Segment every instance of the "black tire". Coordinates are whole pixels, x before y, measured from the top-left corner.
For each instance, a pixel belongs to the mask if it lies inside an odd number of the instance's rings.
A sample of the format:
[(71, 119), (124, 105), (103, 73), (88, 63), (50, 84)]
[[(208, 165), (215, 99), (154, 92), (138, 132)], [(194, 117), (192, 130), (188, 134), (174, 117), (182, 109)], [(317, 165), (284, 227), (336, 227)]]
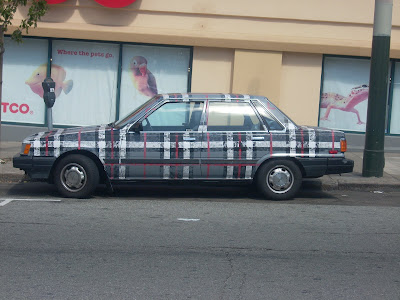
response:
[(296, 163), (290, 160), (280, 159), (268, 161), (260, 167), (260, 169), (257, 175), (257, 185), (259, 189), (267, 199), (276, 200), (287, 200), (292, 198), (296, 195), (302, 184), (302, 173)]
[(94, 161), (86, 156), (77, 154), (72, 154), (61, 159), (54, 169), (54, 182), (58, 190), (64, 197), (73, 198), (86, 198), (92, 195), (99, 182), (99, 171)]

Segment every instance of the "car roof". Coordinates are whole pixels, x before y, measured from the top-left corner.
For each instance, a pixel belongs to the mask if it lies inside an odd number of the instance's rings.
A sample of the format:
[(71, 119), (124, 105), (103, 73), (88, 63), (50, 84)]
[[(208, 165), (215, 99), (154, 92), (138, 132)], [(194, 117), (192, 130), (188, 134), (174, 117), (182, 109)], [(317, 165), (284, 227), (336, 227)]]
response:
[(236, 100), (234, 101), (244, 100), (267, 99), (266, 97), (262, 96), (251, 95), (245, 94), (236, 94), (226, 93), (228, 94), (220, 93), (168, 93), (166, 94), (161, 94), (157, 95), (161, 99), (165, 100), (169, 99), (180, 100), (184, 101), (187, 100)]

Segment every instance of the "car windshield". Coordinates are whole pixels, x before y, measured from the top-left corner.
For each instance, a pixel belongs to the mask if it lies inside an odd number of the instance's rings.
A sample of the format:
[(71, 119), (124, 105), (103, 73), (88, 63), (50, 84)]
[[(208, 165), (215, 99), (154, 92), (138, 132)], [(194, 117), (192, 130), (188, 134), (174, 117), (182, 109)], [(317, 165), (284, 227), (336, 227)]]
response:
[(136, 116), (140, 115), (145, 109), (147, 107), (151, 107), (154, 103), (158, 101), (160, 97), (158, 96), (156, 96), (147, 101), (137, 108), (132, 112), (131, 112), (123, 118), (115, 122), (114, 127), (119, 128), (123, 127), (128, 124), (131, 123), (132, 123)]
[(281, 111), (271, 102), (268, 99), (264, 98), (259, 98), (259, 99), (268, 111), (276, 117), (282, 124), (286, 124), (290, 122), (297, 126), (295, 122), (294, 122), (285, 114)]

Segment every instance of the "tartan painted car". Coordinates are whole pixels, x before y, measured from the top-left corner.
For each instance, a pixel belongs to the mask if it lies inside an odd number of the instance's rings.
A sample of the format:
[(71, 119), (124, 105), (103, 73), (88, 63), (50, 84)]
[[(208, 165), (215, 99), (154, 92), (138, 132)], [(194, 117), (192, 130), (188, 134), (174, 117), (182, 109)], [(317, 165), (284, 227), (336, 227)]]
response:
[(325, 175), (352, 172), (354, 162), (345, 158), (346, 140), (342, 131), (297, 125), (265, 97), (247, 95), (225, 94), (162, 94), (154, 97), (121, 120), (107, 125), (61, 129), (37, 133), (26, 138), (23, 142), (21, 153), (15, 156), (13, 160), (14, 167), (24, 170), (32, 179), (48, 181), (55, 184), (62, 195), (68, 197), (84, 198), (92, 194), (99, 183), (106, 183), (110, 188), (115, 183), (121, 181), (158, 180), (246, 181), (250, 183), (254, 181), (266, 198), (277, 200), (293, 198), (301, 186), (302, 178), (313, 178)]

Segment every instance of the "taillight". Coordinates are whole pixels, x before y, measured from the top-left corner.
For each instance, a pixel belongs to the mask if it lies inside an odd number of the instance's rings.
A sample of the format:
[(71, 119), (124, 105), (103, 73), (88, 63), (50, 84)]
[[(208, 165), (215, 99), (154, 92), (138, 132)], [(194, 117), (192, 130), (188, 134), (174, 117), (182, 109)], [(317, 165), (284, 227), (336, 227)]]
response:
[(347, 140), (343, 138), (340, 140), (340, 151), (342, 152), (346, 152), (347, 150)]

